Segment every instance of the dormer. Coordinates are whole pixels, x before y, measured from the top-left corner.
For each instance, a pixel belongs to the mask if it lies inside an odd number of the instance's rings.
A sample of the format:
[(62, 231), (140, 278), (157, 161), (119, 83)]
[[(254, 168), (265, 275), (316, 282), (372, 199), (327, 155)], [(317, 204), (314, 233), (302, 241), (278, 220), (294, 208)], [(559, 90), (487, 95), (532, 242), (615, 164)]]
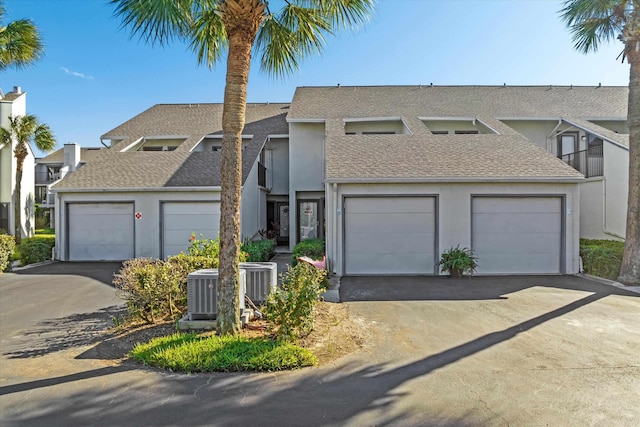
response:
[[(214, 135), (207, 135), (193, 148), (192, 152), (216, 152), (221, 151), (222, 145), (222, 134), (216, 134)], [(253, 136), (254, 135), (242, 135), (242, 150), (244, 151), (245, 147), (249, 144)]]
[(408, 128), (400, 117), (390, 117), (388, 118), (350, 118), (344, 119), (344, 129), (346, 135), (379, 135), (402, 134), (411, 134)]
[(418, 117), (428, 129), (435, 135), (459, 135), (482, 134), (498, 134), (498, 132), (488, 126), (475, 117)]
[(160, 136), (150, 136), (144, 137), (122, 150), (123, 151), (145, 151), (168, 152), (176, 150), (188, 137), (187, 135), (164, 135)]

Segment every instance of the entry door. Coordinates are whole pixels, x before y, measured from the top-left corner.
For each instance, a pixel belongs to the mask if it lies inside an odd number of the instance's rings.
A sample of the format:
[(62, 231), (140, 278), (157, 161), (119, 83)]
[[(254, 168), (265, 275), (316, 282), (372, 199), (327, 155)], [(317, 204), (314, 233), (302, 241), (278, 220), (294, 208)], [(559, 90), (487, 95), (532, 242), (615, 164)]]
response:
[(310, 239), (323, 238), (322, 225), (323, 221), (322, 214), (322, 205), (321, 200), (317, 199), (315, 200), (302, 200), (298, 201), (298, 241)]
[(277, 206), (278, 211), (279, 237), (278, 239), (281, 244), (289, 244), (289, 203), (278, 203)]

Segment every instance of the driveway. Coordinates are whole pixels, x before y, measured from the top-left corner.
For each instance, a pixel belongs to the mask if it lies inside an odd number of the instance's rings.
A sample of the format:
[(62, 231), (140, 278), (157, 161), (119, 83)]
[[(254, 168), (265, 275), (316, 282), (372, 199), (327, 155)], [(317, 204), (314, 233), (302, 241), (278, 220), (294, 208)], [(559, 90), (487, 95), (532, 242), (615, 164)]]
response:
[[(84, 269), (84, 274), (48, 274), (46, 269), (65, 269), (55, 264), (32, 273), (0, 275), (0, 315), (2, 347), (0, 379), (0, 424), (6, 426), (143, 425), (166, 426), (245, 425), (415, 426), (434, 425), (636, 425), (640, 415), (640, 299), (638, 295), (575, 277), (477, 277), (460, 280), (433, 278), (344, 278), (340, 290), (354, 321), (371, 325), (367, 347), (330, 365), (291, 372), (259, 374), (209, 374), (181, 375), (146, 369), (132, 363), (119, 364), (101, 357), (95, 332), (108, 326), (108, 313), (119, 309), (111, 288)], [(26, 312), (19, 305), (36, 299), (27, 320), (15, 320)], [(84, 326), (73, 329), (77, 319)]]

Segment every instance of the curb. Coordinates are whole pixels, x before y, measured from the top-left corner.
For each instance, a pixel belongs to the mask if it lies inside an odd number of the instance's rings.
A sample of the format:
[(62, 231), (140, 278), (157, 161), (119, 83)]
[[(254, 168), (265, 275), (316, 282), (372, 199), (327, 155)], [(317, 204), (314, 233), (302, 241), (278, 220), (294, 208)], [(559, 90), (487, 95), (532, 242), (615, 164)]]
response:
[(640, 294), (640, 286), (628, 286), (616, 281), (611, 280), (603, 278), (597, 276), (593, 276), (585, 273), (581, 273), (576, 276), (595, 282), (606, 285), (615, 287), (624, 290), (635, 293)]
[(12, 267), (11, 272), (19, 271), (28, 269), (36, 267), (43, 266), (51, 264), (55, 262), (54, 260), (47, 260), (49, 261), (38, 262), (40, 263), (29, 264), (24, 266), (18, 267)]

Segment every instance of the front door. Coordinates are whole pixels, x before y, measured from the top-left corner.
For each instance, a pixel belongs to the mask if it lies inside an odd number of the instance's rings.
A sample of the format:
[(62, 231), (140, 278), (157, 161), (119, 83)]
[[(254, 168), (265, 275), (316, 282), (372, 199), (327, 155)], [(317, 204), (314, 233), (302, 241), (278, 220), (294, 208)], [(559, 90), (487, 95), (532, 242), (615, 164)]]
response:
[(298, 200), (298, 241), (309, 239), (323, 238), (322, 226), (323, 224), (322, 205), (321, 200), (317, 199), (313, 200)]
[(278, 244), (289, 244), (289, 203), (277, 203), (277, 214), (279, 230), (278, 237)]

